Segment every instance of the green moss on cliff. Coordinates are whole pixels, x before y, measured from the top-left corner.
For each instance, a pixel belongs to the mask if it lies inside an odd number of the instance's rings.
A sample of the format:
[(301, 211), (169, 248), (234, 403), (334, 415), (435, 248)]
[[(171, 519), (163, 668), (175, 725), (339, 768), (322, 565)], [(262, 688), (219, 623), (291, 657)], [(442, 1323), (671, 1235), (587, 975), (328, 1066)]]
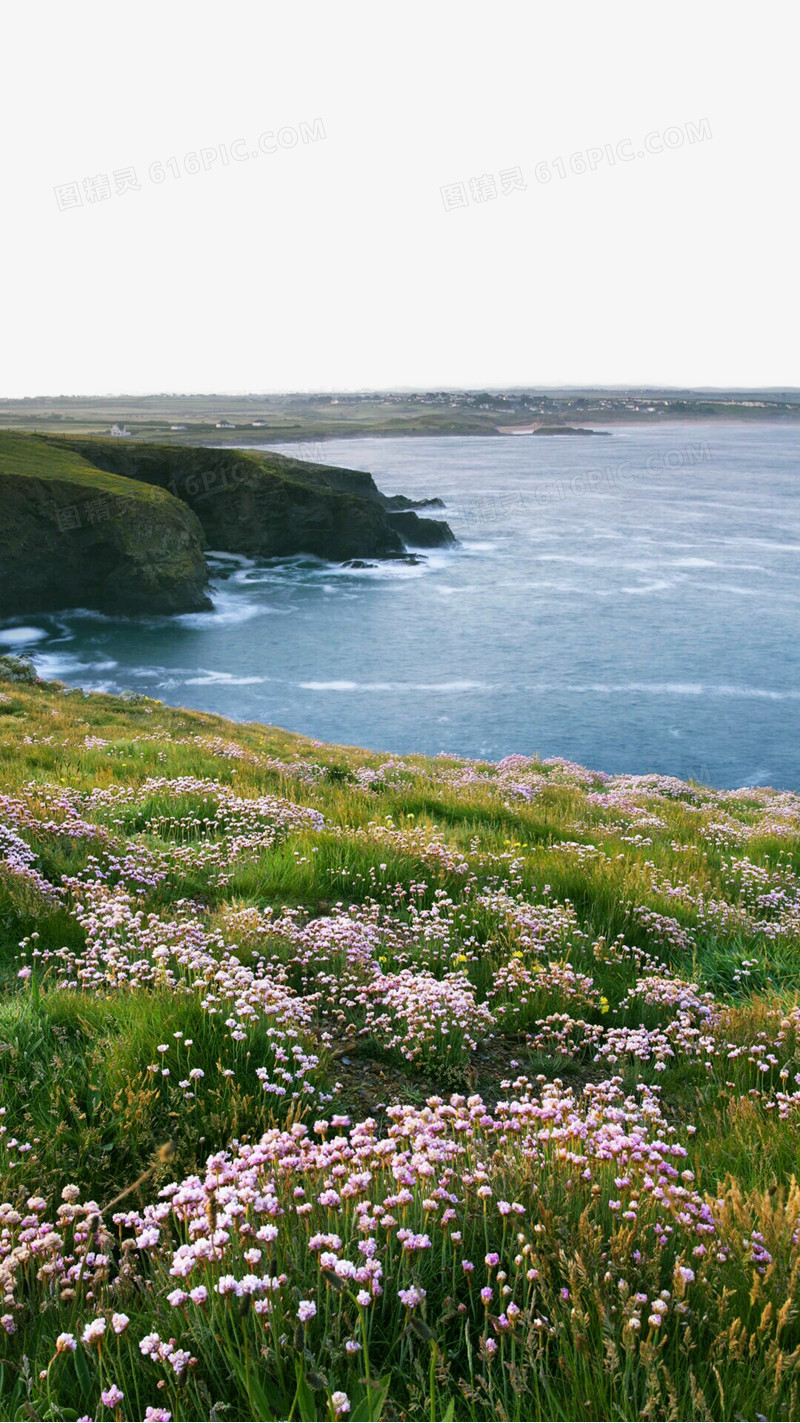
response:
[(95, 465), (85, 458), (75, 449), (42, 436), (0, 431), (0, 474), (54, 481), (68, 480), (72, 484), (81, 487), (89, 494), (106, 493), (114, 495), (124, 494), (126, 498), (157, 503), (161, 497), (152, 485), (127, 481), (123, 486), (119, 478)]
[(188, 504), (200, 519), (211, 547), (249, 555), (267, 557), (308, 553), (332, 560), (401, 555), (407, 542), (431, 546), (454, 542), (450, 528), (442, 521), (418, 520), (414, 512), (405, 513), (399, 525), (369, 473), (301, 461), (267, 451), (253, 452), (227, 448), (183, 447), (96, 438), (77, 438), (44, 437), (53, 448), (69, 449), (109, 472), (163, 487)]
[(95, 468), (76, 451), (58, 447), (35, 436), (0, 433), (0, 498), (4, 515), (0, 527), (0, 614), (79, 606), (129, 613), (194, 611), (209, 606), (202, 526), (193, 513), (167, 491)]

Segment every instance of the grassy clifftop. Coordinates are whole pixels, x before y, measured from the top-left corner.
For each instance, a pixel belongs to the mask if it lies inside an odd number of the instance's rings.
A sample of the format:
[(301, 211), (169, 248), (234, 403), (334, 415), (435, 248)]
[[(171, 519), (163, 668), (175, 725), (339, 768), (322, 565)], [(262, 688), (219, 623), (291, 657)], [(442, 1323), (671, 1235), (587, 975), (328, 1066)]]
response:
[(210, 547), (263, 558), (306, 553), (333, 560), (357, 557), (391, 557), (404, 553), (405, 542), (433, 545), (453, 542), (452, 533), (444, 522), (420, 517), (408, 506), (408, 511), (393, 512), (368, 473), (302, 461), (274, 453), (198, 447), (184, 448), (119, 440), (86, 439), (65, 441), (52, 437), (52, 444), (71, 448), (100, 468), (166, 489), (191, 508), (201, 521)]
[(0, 1407), (5, 1416), (159, 1418), (291, 1418), (793, 1418), (800, 1395), (798, 1116), (800, 1112), (800, 796), (764, 789), (721, 791), (660, 776), (607, 776), (558, 759), (516, 755), (498, 763), (378, 755), (166, 706), (9, 679), (0, 686), (0, 1098), (0, 1268), (6, 1297)]
[(3, 515), (0, 525), (0, 615), (82, 605), (120, 612), (186, 612), (210, 606), (206, 593), (207, 575), (203, 553), (203, 530), (195, 515), (166, 491), (97, 468), (77, 452), (39, 437), (0, 432), (0, 499)]
[(173, 486), (182, 491), (188, 483), (190, 496), (196, 483), (198, 493), (226, 487), (225, 474), (232, 487), (256, 470), (271, 474), (276, 478), (317, 488), (326, 487), (379, 501), (379, 492), (370, 474), (296, 459), (270, 451), (252, 451), (215, 447), (179, 447), (166, 444), (138, 442), (115, 438), (48, 435), (43, 437), (54, 450), (77, 453), (97, 467), (163, 487)]
[(75, 440), (0, 431), (0, 493), (5, 517), (0, 532), (0, 615), (80, 605), (121, 612), (184, 612), (208, 606), (203, 546), (265, 558), (307, 553), (331, 560), (402, 556), (407, 541), (427, 545), (454, 542), (447, 524), (418, 516), (400, 500), (385, 501), (369, 474), (236, 450), (141, 445), (117, 439)]
[(155, 504), (163, 503), (163, 499), (150, 484), (133, 481), (123, 484), (117, 476), (105, 471), (81, 454), (78, 449), (43, 436), (0, 431), (0, 471), (3, 475), (54, 482), (66, 481), (77, 492), (82, 492), (87, 496), (124, 494), (127, 498)]

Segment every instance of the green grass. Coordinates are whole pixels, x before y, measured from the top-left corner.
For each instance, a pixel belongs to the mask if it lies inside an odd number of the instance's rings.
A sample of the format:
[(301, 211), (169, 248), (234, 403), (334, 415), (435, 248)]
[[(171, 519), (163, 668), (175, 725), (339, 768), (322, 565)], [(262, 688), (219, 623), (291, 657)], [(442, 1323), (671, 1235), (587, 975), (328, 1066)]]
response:
[[(779, 1096), (796, 1092), (800, 939), (791, 917), (777, 935), (750, 911), (738, 861), (796, 894), (800, 815), (783, 836), (759, 829), (764, 793), (730, 802), (704, 790), (696, 813), (679, 798), (636, 793), (642, 811), (658, 817), (635, 842), (631, 825), (556, 766), (530, 766), (545, 781), (529, 804), (498, 784), (492, 767), (470, 767), (461, 787), (442, 776), (460, 763), (415, 757), (369, 784), (385, 757), (191, 711), (36, 683), (10, 658), (0, 664), (0, 821), (21, 837), (46, 885), (12, 867), (0, 839), (0, 1203), (0, 1261), (16, 1331), (0, 1337), (0, 1411), (9, 1418), (113, 1417), (98, 1391), (116, 1381), (126, 1393), (119, 1417), (139, 1418), (157, 1402), (178, 1418), (332, 1418), (337, 1388), (349, 1394), (352, 1418), (796, 1418), (800, 1384), (798, 1118)], [(338, 1177), (325, 1170), (302, 1178), (311, 1216), (295, 1215), (298, 1175), (274, 1169), (281, 1235), (269, 1268), (287, 1276), (272, 1334), (251, 1306), (213, 1293), (220, 1271), (248, 1272), (232, 1225), (224, 1262), (208, 1269), (209, 1304), (172, 1306), (168, 1255), (134, 1253), (115, 1226), (104, 1249), (112, 1264), (58, 1288), (27, 1258), (4, 1263), (32, 1198), (50, 1221), (70, 1183), (110, 1230), (114, 1211), (143, 1212), (169, 1183), (204, 1174), (207, 1157), (337, 1113), (372, 1119), (377, 1137), (392, 1131), (393, 1103), (423, 1111), (430, 1094), (479, 1093), (488, 1109), (512, 1096), (523, 1073), (533, 1094), (574, 1092), (573, 1122), (586, 1119), (598, 1084), (616, 1075), (632, 1102), (654, 1088), (663, 1113), (655, 1135), (686, 1145), (678, 1163), (715, 1219), (714, 1246), (697, 1256), (695, 1235), (679, 1218), (661, 1246), (645, 1167), (592, 1160), (585, 1180), (579, 1129), (529, 1152), (477, 1125), (468, 1178), (450, 1178), (462, 1240), (452, 1247), (422, 1177), (392, 1214), (431, 1239), (430, 1253), (406, 1251), (374, 1222), (385, 1292), (368, 1310), (306, 1248), (310, 1231), (337, 1232), (350, 1259), (359, 1258), (355, 1202), (383, 1203), (403, 1179), (372, 1159), (371, 1181), (339, 1209), (318, 1202)], [(598, 1031), (673, 1032), (679, 1011), (657, 997), (645, 1002), (646, 964), (714, 998), (713, 1052), (599, 1061), (589, 1038), (574, 1054), (537, 1040), (547, 1015), (567, 1013)], [(377, 935), (371, 952), (389, 981), (405, 972), (444, 991), (456, 973), (475, 1005), (513, 1010), (469, 1048), (469, 1016), (431, 1034), (429, 1013), (400, 997), (390, 1023), (368, 1018), (346, 950), (348, 923)], [(226, 791), (322, 813), (324, 826), (292, 820), (238, 850), (217, 804)], [(287, 1038), (271, 1005), (248, 1020), (217, 985), (217, 966), (277, 984), (307, 1014)], [(499, 1283), (483, 1256), (497, 1250), (522, 1313), (509, 1334), (493, 1332), (501, 1301), (484, 1310), (478, 1286)], [(99, 943), (120, 946), (148, 972), (79, 979), (98, 922)], [(55, 1338), (120, 1309), (133, 1320), (127, 1333), (56, 1355)], [(141, 1356), (137, 1341), (155, 1328), (195, 1359), (180, 1381)], [(154, 945), (176, 946), (196, 929), (212, 958), (202, 973), (169, 957), (169, 974), (150, 972)], [(293, 1044), (308, 1057), (307, 1091), (265, 1092)], [(710, 826), (731, 815), (748, 843), (722, 844)], [(345, 914), (331, 943), (312, 935), (340, 903)], [(670, 1291), (668, 1325), (647, 1325), (658, 1291)], [(530, 977), (495, 1000), (495, 981), (518, 966)], [(638, 1335), (625, 1326), (636, 1290), (648, 1296)], [(427, 1291), (419, 1308), (405, 1310), (396, 1289), (414, 1283)], [(299, 1299), (314, 1299), (318, 1313), (305, 1329), (296, 1319)], [(636, 1195), (637, 1207), (628, 1221), (608, 1203)], [(509, 1222), (495, 1203), (522, 1202), (525, 1215)], [(570, 986), (570, 973), (592, 980), (585, 1002)], [(528, 920), (550, 937), (544, 948), (526, 939)], [(756, 1237), (772, 1257), (762, 1270), (751, 1256)], [(59, 904), (52, 890), (65, 876), (74, 886)], [(682, 1265), (697, 1277), (685, 1287), (674, 1272)], [(280, 934), (268, 926), (290, 910)]]
[(135, 480), (104, 472), (74, 450), (38, 435), (0, 430), (0, 475), (5, 474), (71, 484), (88, 493), (117, 495), (129, 499), (141, 500), (153, 504), (164, 500), (164, 492), (154, 487)]

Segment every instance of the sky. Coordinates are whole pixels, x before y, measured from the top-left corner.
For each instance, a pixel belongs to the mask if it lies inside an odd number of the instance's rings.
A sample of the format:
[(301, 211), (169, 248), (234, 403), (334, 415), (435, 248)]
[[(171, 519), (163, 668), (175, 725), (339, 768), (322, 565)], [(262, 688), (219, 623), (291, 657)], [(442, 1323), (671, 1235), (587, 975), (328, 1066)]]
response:
[(800, 12), (790, 4), (690, 3), (523, 3), (438, 0), (305, 0), (301, 3), (84, 3), (5, 6), (0, 32), (5, 60), (0, 106), (5, 181), (0, 396), (528, 385), (798, 386), (796, 62)]

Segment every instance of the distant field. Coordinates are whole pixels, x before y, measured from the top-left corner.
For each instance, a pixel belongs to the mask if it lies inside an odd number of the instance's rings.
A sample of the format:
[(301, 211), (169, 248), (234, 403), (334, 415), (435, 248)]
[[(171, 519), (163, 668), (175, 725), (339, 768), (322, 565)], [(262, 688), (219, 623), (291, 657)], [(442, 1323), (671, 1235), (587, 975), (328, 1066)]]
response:
[(659, 776), (603, 776), (557, 758), (510, 757), (499, 763), (377, 755), (134, 698), (120, 699), (36, 683), (24, 664), (3, 658), (0, 668), (0, 1266), (3, 1288), (0, 1412), (5, 1418), (234, 1419), (796, 1419), (800, 1403), (800, 1006), (800, 796), (764, 788), (724, 792)]
[[(354, 435), (496, 435), (497, 426), (532, 423), (585, 425), (701, 419), (800, 419), (800, 393), (794, 391), (735, 393), (668, 392), (664, 393), (552, 391), (541, 393), (500, 392), (408, 393), (374, 395), (292, 396), (180, 396), (39, 398), (0, 402), (0, 428), (106, 434), (113, 424), (126, 425), (133, 437), (180, 443), (248, 443), (308, 441)], [(217, 429), (217, 421), (232, 421), (236, 430)], [(187, 430), (172, 430), (172, 425), (185, 425)]]

